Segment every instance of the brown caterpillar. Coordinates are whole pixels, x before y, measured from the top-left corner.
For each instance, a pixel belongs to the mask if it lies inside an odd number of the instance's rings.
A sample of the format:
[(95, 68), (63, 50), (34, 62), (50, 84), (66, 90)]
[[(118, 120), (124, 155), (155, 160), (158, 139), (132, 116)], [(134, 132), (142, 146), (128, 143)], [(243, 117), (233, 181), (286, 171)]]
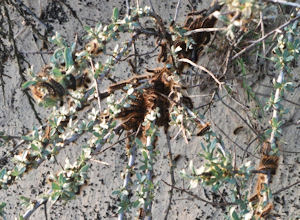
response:
[(59, 83), (53, 79), (51, 77), (50, 82), (54, 89), (57, 95), (60, 97), (64, 96), (66, 92), (63, 86)]
[[(263, 204), (263, 198), (264, 200), (262, 193), (265, 189), (265, 184), (270, 184), (266, 181), (268, 180), (267, 175), (271, 175), (271, 177), (276, 174), (276, 169), (277, 171), (279, 161), (279, 157), (276, 155), (269, 155), (269, 154), (271, 150), (271, 146), (270, 142), (266, 141), (268, 142), (264, 142), (262, 149), (261, 158), (258, 169), (258, 171), (263, 171), (263, 173), (259, 173), (258, 176), (256, 187), (256, 193), (252, 196), (250, 197), (249, 201), (252, 202), (257, 203), (261, 205)], [(268, 215), (271, 211), (273, 209), (273, 205), (270, 201), (261, 211), (255, 211), (255, 216), (259, 217), (264, 217)]]
[(32, 94), (37, 101), (40, 102), (44, 100), (46, 96), (54, 97), (56, 96), (56, 92), (55, 89), (50, 83), (46, 82), (38, 82), (38, 83), (30, 87)]
[(40, 81), (30, 87), (33, 96), (38, 102), (42, 102), (48, 98), (58, 101), (59, 99), (61, 105), (63, 105), (64, 97), (68, 94), (67, 90), (71, 89), (75, 91), (81, 88), (88, 89), (92, 81), (88, 73), (88, 70), (84, 70), (82, 74), (76, 77), (71, 74), (65, 75), (65, 71), (61, 71), (63, 77), (60, 82), (52, 78), (50, 73), (52, 66), (46, 65), (38, 75)]
[(211, 124), (208, 122), (204, 124), (200, 124), (199, 122), (198, 126), (199, 132), (198, 130), (197, 136), (203, 136), (210, 128)]
[[(177, 102), (181, 102), (185, 105), (192, 107), (192, 102), (189, 97), (186, 97), (179, 99), (175, 93), (182, 87), (173, 81), (171, 77), (172, 73), (168, 68), (164, 67), (150, 70), (146, 71), (152, 74), (147, 74), (138, 77), (141, 79), (148, 78), (148, 81), (151, 87), (144, 89), (142, 93), (138, 92), (139, 91), (134, 92), (135, 98), (132, 102), (130, 107), (123, 108), (120, 113), (115, 118), (120, 119), (123, 121), (123, 129), (130, 131), (138, 131), (140, 126), (144, 121), (147, 114), (149, 113), (157, 107), (160, 109), (160, 117), (156, 119), (156, 126), (163, 126), (167, 130), (169, 126), (169, 109)], [(129, 81), (125, 81), (111, 87), (111, 89), (119, 88), (125, 86), (125, 84), (130, 83)], [(144, 131), (148, 129), (143, 127), (137, 135), (141, 137), (142, 141), (145, 141)], [(133, 77), (133, 81), (137, 83), (135, 85), (137, 86), (142, 83), (138, 81), (137, 77)]]
[[(200, 54), (203, 50), (205, 45), (208, 44), (211, 38), (211, 32), (198, 32), (190, 35), (194, 43), (191, 48), (183, 38), (177, 37), (172, 43), (172, 45), (169, 45), (170, 47), (172, 46), (176, 48), (180, 47), (182, 49), (177, 53), (178, 59), (185, 58), (189, 59), (194, 62), (197, 62)], [(182, 29), (185, 29), (186, 31), (190, 31), (202, 28), (211, 28), (215, 26), (217, 20), (212, 13), (222, 8), (222, 6), (217, 3), (212, 5), (211, 9), (207, 10), (203, 10), (199, 12), (193, 13), (188, 14), (187, 18), (182, 27)], [(168, 57), (168, 42), (164, 41), (159, 44), (160, 50), (158, 57), (158, 62), (163, 62), (168, 64), (172, 64), (172, 57), (169, 55)], [(189, 66), (189, 64), (183, 63), (179, 63), (178, 68), (179, 73), (181, 73), (185, 67)], [(171, 31), (173, 30), (173, 22), (170, 27)]]

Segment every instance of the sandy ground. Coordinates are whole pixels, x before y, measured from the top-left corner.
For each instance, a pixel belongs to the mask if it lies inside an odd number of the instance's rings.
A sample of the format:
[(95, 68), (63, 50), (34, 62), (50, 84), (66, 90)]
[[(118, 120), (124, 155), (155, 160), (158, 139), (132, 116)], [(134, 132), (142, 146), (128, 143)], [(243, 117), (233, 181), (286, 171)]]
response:
[[(113, 149), (97, 156), (97, 160), (108, 162), (108, 166), (91, 161), (90, 178), (89, 183), (76, 198), (65, 205), (59, 203), (52, 206), (48, 205), (47, 210), (49, 219), (115, 219), (117, 208), (116, 197), (111, 193), (122, 185), (121, 175), (127, 162), (125, 151), (123, 145), (116, 145)], [(0, 104), (0, 131), (5, 131), (6, 134), (20, 136), (24, 134), (34, 126), (39, 126), (27, 99), (20, 88), (20, 77), (17, 73), (17, 64), (15, 59), (9, 59), (5, 66), (5, 73), (11, 77), (5, 84), (5, 101), (1, 93)], [(24, 212), (19, 198), (21, 195), (36, 199), (48, 190), (49, 186), (45, 181), (50, 172), (54, 172), (60, 169), (59, 165), (48, 162), (44, 162), (38, 170), (33, 170), (6, 190), (0, 190), (0, 202), (6, 202), (7, 219), (13, 219)], [(23, 2), (37, 13), (46, 12), (49, 23), (71, 43), (76, 33), (80, 39), (85, 33), (79, 23), (71, 14), (69, 9), (60, 5), (55, 1), (48, 1), (28, 0)], [(238, 116), (219, 101), (214, 103), (210, 110), (206, 115), (207, 121), (212, 121), (234, 141), (245, 149), (248, 144), (255, 136), (245, 125)], [(223, 209), (217, 209), (179, 191), (175, 191), (168, 219), (225, 219)], [(125, 1), (109, 0), (98, 1), (94, 0), (71, 0), (67, 1), (76, 12), (83, 24), (92, 26), (98, 21), (109, 23), (113, 7), (118, 7), (123, 15), (126, 10)], [(161, 219), (168, 203), (168, 193), (169, 189), (160, 179), (170, 182), (169, 167), (167, 157), (167, 149), (165, 136), (162, 132), (158, 146), (160, 152), (155, 165), (155, 183), (157, 183), (157, 191), (153, 206), (153, 219)], [(35, 54), (26, 54), (26, 52), (38, 51), (41, 46), (41, 42), (35, 42), (33, 35), (29, 27), (24, 27), (16, 13), (12, 12), (11, 16), (14, 23), (14, 34), (21, 32), (16, 39), (20, 51), (25, 53), (25, 60), (34, 65), (34, 71), (38, 71), (44, 65), (43, 58), (47, 63), (50, 56)], [(184, 188), (188, 188), (188, 182), (183, 180), (179, 175), (179, 171), (187, 167), (190, 160), (197, 166), (202, 164), (197, 155), (200, 151), (200, 137), (196, 137), (187, 145), (182, 138), (172, 141), (173, 155), (181, 155), (177, 161), (175, 175), (176, 185)], [(300, 172), (300, 154), (283, 152), (281, 157), (279, 170), (272, 186), (274, 192), (299, 180)], [(275, 212), (279, 214), (278, 219), (295, 219), (300, 216), (300, 191), (298, 186), (289, 189), (275, 196)], [(299, 104), (295, 105), (288, 102), (283, 102), (291, 111), (284, 117), (291, 122), (283, 130), (283, 139), (281, 148), (287, 151), (299, 152), (300, 128), (296, 123), (300, 118)], [(173, 0), (169, 1), (152, 0), (155, 10), (167, 21), (174, 16), (177, 1)], [(57, 158), (62, 164), (67, 156), (73, 162), (80, 151), (80, 144), (87, 140), (83, 138), (77, 142), (65, 148)], [(217, 59), (208, 53), (200, 62), (211, 70), (216, 71), (219, 60), (225, 58), (219, 57)], [(271, 89), (265, 85), (271, 85), (271, 77), (267, 76), (255, 86), (255, 91), (264, 94), (270, 94)], [(125, 79), (130, 71), (125, 62), (118, 67), (114, 74), (119, 79)], [(213, 199), (212, 192), (200, 186), (192, 192), (204, 198)], [(293, 93), (288, 94), (284, 98), (300, 104), (300, 89), (299, 84)], [(178, 23), (182, 22), (185, 15), (189, 12), (188, 1), (183, 1), (179, 12)], [(259, 129), (266, 128), (271, 115), (267, 115), (260, 121), (251, 121)], [(246, 114), (238, 104), (230, 99), (223, 100), (239, 112), (243, 118), (247, 118)], [(232, 85), (238, 95), (238, 99), (243, 100), (245, 95), (238, 82), (232, 81)], [(140, 69), (154, 65), (150, 57), (139, 59)], [(141, 51), (149, 51), (153, 45), (153, 41), (138, 42)], [(209, 98), (197, 96), (193, 98), (196, 107), (209, 102)], [(210, 90), (197, 87), (189, 91), (191, 95), (207, 94)], [(33, 214), (32, 219), (45, 219), (43, 206)], [(229, 151), (233, 152), (236, 147), (231, 141), (224, 137), (224, 141)], [(48, 114), (45, 110), (36, 106), (38, 112), (43, 122)], [(258, 143), (254, 142), (248, 150), (258, 156), (257, 147)], [(208, 7), (209, 2), (203, 1), (196, 6), (198, 10)], [(254, 166), (258, 163), (257, 159), (248, 155), (245, 160), (251, 160)], [(0, 152), (1, 157), (7, 154), (8, 148), (1, 147)], [(237, 161), (241, 162), (242, 151), (237, 148)], [(233, 131), (240, 126), (244, 127), (238, 135), (234, 135)], [(189, 81), (195, 84), (202, 79), (194, 77)], [(249, 77), (249, 81), (254, 81), (256, 71), (253, 67), (253, 77)], [(146, 5), (149, 1), (141, 0), (141, 5)], [(5, 161), (5, 166), (11, 166), (11, 161)], [(262, 101), (266, 101), (267, 97), (259, 96)], [(213, 126), (216, 132), (222, 134), (218, 128)], [(294, 72), (299, 75), (300, 68), (297, 68)], [(276, 74), (271, 69), (269, 75)], [(251, 102), (246, 104), (250, 106), (255, 105)], [(202, 1), (191, 1), (195, 4)], [(172, 133), (178, 132), (175, 128)], [(206, 190), (208, 197), (203, 193)], [(254, 185), (254, 179), (250, 183)], [(217, 202), (221, 198), (215, 198)]]

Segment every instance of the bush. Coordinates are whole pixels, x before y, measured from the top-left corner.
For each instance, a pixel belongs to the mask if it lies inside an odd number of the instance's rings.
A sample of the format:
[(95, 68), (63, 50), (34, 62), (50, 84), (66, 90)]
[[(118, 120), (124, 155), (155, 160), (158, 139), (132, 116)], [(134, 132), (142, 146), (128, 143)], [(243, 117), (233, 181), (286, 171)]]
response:
[[(168, 201), (163, 214), (165, 219), (172, 218), (169, 214), (172, 207), (174, 196), (178, 191), (185, 193), (207, 204), (223, 210), (224, 218), (235, 219), (252, 219), (265, 218), (275, 213), (274, 193), (271, 187), (272, 180), (277, 174), (283, 143), (283, 131), (289, 106), (284, 103), (284, 93), (293, 90), (296, 77), (292, 69), (296, 66), (299, 53), (299, 42), (297, 4), (282, 1), (279, 6), (292, 13), (285, 23), (264, 25), (266, 12), (270, 10), (277, 15), (288, 17), (289, 15), (278, 10), (279, 5), (274, 5), (275, 1), (237, 1), (214, 1), (208, 9), (201, 11), (192, 11), (187, 15), (183, 24), (177, 22), (180, 0), (176, 9), (174, 18), (167, 24), (152, 7), (127, 7), (127, 13), (123, 16), (118, 8), (114, 8), (110, 24), (98, 23), (95, 27), (85, 26), (86, 36), (70, 44), (57, 32), (47, 40), (56, 47), (47, 65), (37, 73), (30, 67), (25, 75), (20, 71), (23, 81), (22, 88), (27, 97), (33, 97), (36, 103), (50, 112), (45, 124), (22, 136), (22, 141), (13, 150), (12, 154), (13, 166), (3, 167), (0, 172), (0, 189), (5, 190), (33, 169), (37, 169), (45, 162), (61, 164), (56, 158), (64, 148), (84, 138), (88, 140), (82, 145), (80, 154), (74, 163), (67, 158), (60, 171), (52, 173), (48, 178), (51, 189), (37, 200), (23, 196), (20, 197), (27, 211), (20, 215), (19, 219), (27, 219), (43, 204), (65, 203), (79, 195), (82, 188), (89, 183), (89, 168), (95, 157), (119, 143), (126, 146), (126, 164), (123, 175), (123, 185), (111, 192), (117, 199), (116, 204), (118, 208), (116, 212), (120, 220), (134, 216), (151, 219), (155, 199), (159, 193), (157, 189), (161, 183), (170, 188)], [(211, 119), (206, 114), (219, 100), (221, 111), (229, 110), (245, 124), (233, 130), (233, 135), (239, 135), (243, 129), (255, 133), (255, 141), (262, 147), (257, 157), (249, 149), (236, 142)], [(172, 142), (181, 136), (186, 144), (197, 142), (199, 149), (197, 161), (188, 158), (189, 167), (184, 169), (177, 167)], [(12, 43), (18, 64), (22, 58), (18, 56), (9, 13), (14, 8), (23, 16), (34, 16), (22, 1), (4, 1), (0, 4), (7, 26), (8, 40)], [(262, 82), (268, 71), (268, 65), (274, 67), (277, 75), (273, 75), (273, 88), (267, 101), (260, 99), (254, 89), (254, 85)], [(162, 151), (159, 140), (166, 138), (171, 183), (155, 173), (158, 158)], [(188, 94), (199, 88), (209, 93), (210, 102), (200, 108), (194, 107), (199, 100)], [(122, 61), (127, 61), (132, 70), (131, 76), (121, 81), (116, 80), (118, 66)], [(150, 68), (139, 67), (137, 59), (153, 53), (158, 47), (160, 50)], [(216, 200), (204, 199), (193, 191), (201, 185), (221, 198)], [(139, 55), (137, 47), (139, 41), (144, 39), (153, 42), (153, 51)], [(216, 70), (212, 71), (213, 67), (205, 67), (199, 64), (202, 57), (215, 57), (214, 60), (222, 59)], [(257, 81), (251, 85), (249, 80), (256, 64), (256, 59), (260, 61), (261, 69)], [(1, 131), (0, 138), (2, 147), (9, 147), (15, 138)], [(254, 194), (250, 197), (250, 180), (254, 175), (258, 176)], [(245, 155), (259, 158), (259, 164), (255, 170), (251, 161), (244, 161)], [(189, 188), (180, 188), (177, 183), (179, 178), (189, 181)], [(237, 103), (244, 112), (239, 112), (232, 106), (226, 103), (225, 98)], [(198, 78), (192, 73), (199, 74), (203, 77), (198, 85), (186, 83)], [(5, 218), (5, 205), (3, 201), (0, 206), (0, 215)], [(245, 96), (238, 94), (235, 89), (239, 83)], [(1, 74), (3, 93), (5, 99), (4, 74)], [(7, 51), (7, 45), (1, 40), (2, 51)], [(79, 18), (69, 5), (62, 3), (70, 9), (74, 17)], [(269, 39), (275, 35), (278, 40), (274, 43)], [(83, 48), (78, 42), (85, 41)], [(44, 24), (51, 34), (51, 28)], [(269, 120), (269, 127), (263, 123)], [(265, 34), (265, 29), (273, 28)], [(225, 119), (220, 115), (219, 121)], [(1, 60), (8, 59), (3, 55)], [(257, 31), (258, 25), (262, 30)], [(250, 142), (244, 139), (243, 143)]]

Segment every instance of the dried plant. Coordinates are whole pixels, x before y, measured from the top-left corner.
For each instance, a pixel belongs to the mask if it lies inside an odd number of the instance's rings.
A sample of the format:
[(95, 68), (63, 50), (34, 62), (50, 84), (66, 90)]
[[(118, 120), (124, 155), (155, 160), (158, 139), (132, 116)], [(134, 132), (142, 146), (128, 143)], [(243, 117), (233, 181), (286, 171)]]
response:
[[(288, 90), (293, 82), (291, 65), (297, 61), (300, 45), (298, 29), (299, 14), (296, 10), (290, 20), (267, 34), (248, 36), (249, 32), (255, 32), (255, 19), (263, 15), (263, 10), (270, 7), (269, 1), (239, 0), (214, 1), (208, 9), (187, 14), (184, 24), (177, 24), (175, 17), (167, 28), (161, 17), (151, 7), (139, 8), (128, 8), (129, 12), (122, 18), (118, 9), (114, 8), (110, 25), (98, 24), (94, 27), (84, 27), (87, 32), (83, 49), (78, 49), (76, 36), (74, 44), (68, 45), (58, 32), (48, 40), (57, 47), (51, 58), (51, 62), (38, 73), (34, 73), (33, 69), (28, 69), (25, 81), (21, 88), (40, 105), (46, 108), (51, 107), (52, 111), (44, 124), (23, 136), (18, 146), (25, 145), (23, 149), (15, 149), (12, 153), (13, 168), (4, 167), (0, 171), (0, 189), (5, 190), (31, 170), (36, 169), (46, 161), (57, 162), (56, 157), (64, 147), (76, 142), (81, 136), (86, 136), (89, 140), (82, 148), (82, 153), (72, 165), (67, 158), (60, 172), (52, 173), (48, 181), (51, 185), (50, 190), (38, 200), (22, 196), (23, 203), (28, 209), (20, 218), (27, 219), (43, 204), (65, 202), (74, 199), (88, 182), (89, 163), (94, 157), (110, 148), (102, 149), (105, 144), (121, 142), (114, 137), (122, 137), (122, 132), (126, 131), (123, 140), (127, 139), (126, 151), (128, 159), (127, 165), (124, 169), (124, 185), (112, 192), (118, 199), (118, 219), (125, 219), (135, 215), (138, 219), (152, 219), (152, 206), (156, 193), (156, 183), (153, 179), (155, 166), (160, 147), (157, 143), (162, 126), (168, 142), (171, 184), (159, 179), (170, 187), (169, 202), (164, 214), (167, 220), (172, 204), (174, 189), (187, 193), (199, 200), (218, 208), (227, 209), (227, 217), (231, 219), (261, 219), (271, 215), (276, 205), (272, 198), (271, 181), (280, 165), (279, 144), (281, 138), (285, 108), (281, 103), (284, 91)], [(238, 81), (242, 78), (236, 72), (241, 69), (243, 85), (246, 94), (260, 104), (260, 100), (256, 96), (245, 78), (250, 65), (244, 59), (243, 54), (252, 49), (259, 50), (258, 43), (263, 42), (263, 52), (266, 59), (268, 54), (265, 50), (265, 39), (277, 32), (281, 32), (272, 59), (280, 73), (274, 84), (275, 94), (271, 96), (264, 109), (258, 104), (259, 112), (266, 113), (273, 110), (270, 126), (265, 132), (256, 128), (220, 97), (221, 92), (244, 108), (243, 100), (239, 100), (231, 82), (232, 78)], [(208, 121), (205, 114), (217, 100), (221, 100), (224, 106), (235, 113), (255, 135), (262, 147), (259, 157), (259, 164), (256, 170), (251, 166), (251, 162), (243, 162), (237, 165), (236, 150), (225, 144), (224, 139), (231, 141), (249, 155), (248, 149), (244, 149), (221, 130), (222, 136), (213, 130), (219, 127), (212, 121)], [(203, 162), (202, 166), (197, 169), (190, 160), (189, 170), (182, 169), (181, 177), (190, 180), (190, 189), (176, 187), (174, 159), (170, 142), (171, 127), (180, 130), (173, 138), (181, 136), (187, 144), (192, 139), (199, 138), (199, 156)], [(113, 78), (115, 67), (123, 60), (127, 60), (132, 56), (136, 57), (135, 42), (140, 40), (141, 35), (155, 38), (156, 44), (161, 49), (157, 57), (158, 64), (147, 68), (139, 67), (144, 74), (136, 74), (137, 65), (130, 62), (134, 75), (117, 83)], [(205, 85), (213, 85), (211, 99), (207, 109), (202, 114), (195, 109), (193, 102), (187, 91), (190, 85), (185, 85), (183, 81), (187, 69), (193, 66), (209, 74)], [(228, 49), (223, 55), (224, 63), (216, 74), (197, 63), (205, 52), (212, 50), (215, 42), (211, 39), (225, 41)], [(223, 198), (219, 201), (211, 201), (200, 197), (191, 191), (200, 184)], [(11, 31), (11, 23), (6, 3), (21, 13), (26, 9), (24, 3), (16, 4), (8, 0), (0, 3), (0, 9), (4, 11)], [(249, 190), (250, 177), (258, 174), (255, 192), (249, 199)], [(0, 146), (9, 146), (13, 137), (0, 132)], [(113, 81), (102, 93), (99, 88), (105, 80)], [(5, 202), (0, 203), (0, 216), (5, 218)], [(232, 134), (237, 135), (244, 126), (239, 126)], [(151, 24), (150, 28), (143, 27), (145, 19)], [(131, 39), (122, 42), (124, 36), (129, 34)], [(249, 37), (251, 44), (242, 49)], [(0, 81), (3, 89), (3, 75), (0, 71)], [(283, 1), (280, 3), (295, 7), (300, 5), (291, 5)], [(4, 43), (0, 40), (0, 49), (2, 52)], [(220, 190), (228, 191), (226, 195), (221, 194)], [(259, 24), (264, 26), (262, 16)], [(14, 38), (9, 38), (14, 43)]]

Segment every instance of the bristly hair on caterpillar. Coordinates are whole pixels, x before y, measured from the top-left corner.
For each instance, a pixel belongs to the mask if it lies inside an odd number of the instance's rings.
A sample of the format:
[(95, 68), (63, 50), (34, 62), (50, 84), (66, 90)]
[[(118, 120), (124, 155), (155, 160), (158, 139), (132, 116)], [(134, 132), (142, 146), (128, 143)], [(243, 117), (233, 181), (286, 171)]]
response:
[[(190, 35), (191, 40), (192, 39), (193, 43), (192, 47), (186, 43), (186, 39), (181, 37), (177, 37), (174, 41), (171, 42), (172, 45), (168, 45), (168, 41), (163, 41), (158, 44), (160, 47), (160, 51), (157, 60), (164, 63), (168, 64), (172, 64), (172, 57), (168, 52), (172, 46), (175, 49), (180, 47), (181, 48), (177, 53), (178, 59), (185, 58), (189, 59), (194, 62), (197, 62), (200, 54), (203, 50), (205, 45), (209, 44), (211, 37), (211, 32), (197, 32)], [(202, 28), (211, 28), (215, 26), (217, 19), (212, 13), (221, 9), (223, 5), (216, 3), (211, 6), (211, 9), (203, 10), (199, 12), (195, 12), (188, 14), (188, 15), (184, 24), (181, 28), (187, 31), (191, 31)], [(181, 73), (184, 69), (190, 65), (186, 63), (178, 63), (178, 72)], [(174, 23), (172, 23), (170, 27), (171, 32), (174, 32)]]
[[(249, 198), (249, 201), (255, 203), (262, 205), (263, 205), (263, 191), (267, 190), (266, 189), (266, 186), (269, 185), (268, 179), (269, 180), (268, 176), (270, 176), (270, 180), (276, 173), (276, 171), (278, 167), (279, 161), (279, 156), (277, 155), (269, 155), (271, 151), (271, 146), (270, 142), (267, 141), (263, 143), (263, 144), (261, 152), (261, 158), (259, 164), (258, 171), (260, 171), (258, 175), (258, 177), (256, 185), (255, 194)], [(273, 204), (270, 202), (264, 206), (262, 210), (256, 210), (254, 215), (260, 218), (269, 215), (273, 208)]]
[(89, 89), (92, 84), (92, 80), (90, 75), (88, 69), (83, 70), (82, 72), (75, 76), (71, 73), (67, 74), (65, 71), (61, 70), (61, 74), (58, 78), (54, 76), (51, 72), (52, 66), (46, 65), (37, 75), (38, 82), (35, 84), (29, 87), (33, 96), (38, 103), (42, 103), (46, 100), (51, 100), (55, 103), (59, 100), (61, 107), (65, 101), (65, 97), (68, 95), (70, 90), (77, 91), (75, 90), (80, 90), (80, 91)]

